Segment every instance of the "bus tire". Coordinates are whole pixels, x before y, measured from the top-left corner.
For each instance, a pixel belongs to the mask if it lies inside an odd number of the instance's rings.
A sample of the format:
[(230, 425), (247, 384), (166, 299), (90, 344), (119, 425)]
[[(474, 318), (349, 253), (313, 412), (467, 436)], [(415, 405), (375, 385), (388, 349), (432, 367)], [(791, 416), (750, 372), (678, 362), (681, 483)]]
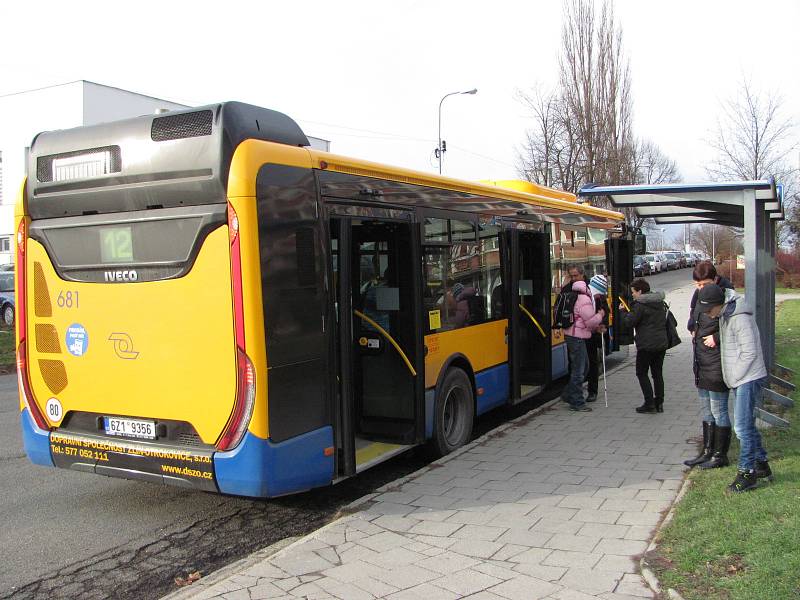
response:
[(462, 446), (469, 441), (472, 434), (474, 415), (474, 401), (472, 388), (469, 378), (461, 368), (450, 368), (442, 381), (435, 403), (433, 440), (431, 441), (432, 449), (436, 455), (443, 456)]

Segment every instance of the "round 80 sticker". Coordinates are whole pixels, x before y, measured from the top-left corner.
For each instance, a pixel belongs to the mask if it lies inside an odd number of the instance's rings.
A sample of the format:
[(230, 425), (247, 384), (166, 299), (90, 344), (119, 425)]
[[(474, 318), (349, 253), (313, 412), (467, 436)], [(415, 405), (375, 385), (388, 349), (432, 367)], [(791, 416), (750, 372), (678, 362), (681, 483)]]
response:
[(51, 422), (55, 423), (61, 420), (63, 415), (63, 411), (62, 406), (59, 400), (55, 398), (50, 398), (47, 402), (46, 407), (46, 411), (47, 417)]

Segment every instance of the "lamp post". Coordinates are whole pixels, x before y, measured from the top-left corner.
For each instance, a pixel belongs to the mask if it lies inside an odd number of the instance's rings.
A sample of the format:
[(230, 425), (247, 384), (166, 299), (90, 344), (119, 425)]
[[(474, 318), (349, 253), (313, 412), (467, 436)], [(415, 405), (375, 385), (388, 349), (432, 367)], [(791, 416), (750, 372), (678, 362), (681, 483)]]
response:
[(440, 175), (442, 172), (442, 162), (444, 149), (441, 134), (441, 123), (442, 103), (448, 96), (465, 94), (472, 95), (477, 94), (477, 89), (473, 89), (468, 91), (461, 91), (449, 93), (442, 97), (439, 104), (438, 123), (438, 144), (435, 153), (438, 160), (439, 170)]

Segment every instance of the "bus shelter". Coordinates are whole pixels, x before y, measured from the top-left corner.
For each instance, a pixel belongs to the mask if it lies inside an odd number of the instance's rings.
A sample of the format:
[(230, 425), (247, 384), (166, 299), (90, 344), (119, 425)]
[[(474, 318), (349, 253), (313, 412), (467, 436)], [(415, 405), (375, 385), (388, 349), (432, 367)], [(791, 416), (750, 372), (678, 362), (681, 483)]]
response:
[[(597, 197), (606, 197), (615, 208), (634, 208), (640, 217), (654, 220), (656, 224), (695, 224), (708, 223), (742, 228), (745, 264), (745, 297), (755, 311), (755, 317), (760, 333), (765, 362), (771, 373), (777, 371), (784, 375), (788, 370), (775, 363), (775, 258), (777, 247), (776, 225), (784, 216), (782, 186), (773, 180), (748, 181), (690, 184), (680, 183), (674, 184), (608, 186), (586, 185), (578, 193), (579, 198), (587, 201)], [(786, 421), (762, 410), (761, 416), (765, 421), (778, 425), (786, 425)], [(773, 400), (789, 406), (792, 400), (769, 390), (765, 393)], [(792, 385), (773, 375), (772, 379), (787, 389), (795, 389)]]

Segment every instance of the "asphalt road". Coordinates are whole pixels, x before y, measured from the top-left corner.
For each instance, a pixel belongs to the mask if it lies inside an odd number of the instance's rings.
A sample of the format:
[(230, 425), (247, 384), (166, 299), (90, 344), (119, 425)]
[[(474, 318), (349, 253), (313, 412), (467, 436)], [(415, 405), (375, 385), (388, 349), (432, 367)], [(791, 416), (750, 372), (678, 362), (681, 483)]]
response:
[[(414, 450), (355, 478), (329, 488), (271, 501), (254, 501), (32, 465), (23, 453), (15, 375), (0, 376), (0, 528), (0, 598), (158, 598), (175, 588), (174, 579), (197, 570), (208, 573), (286, 537), (303, 535), (332, 520), (342, 506), (401, 476), (421, 468), (428, 460), (424, 452)], [(509, 418), (516, 417), (559, 393), (556, 387), (537, 400), (509, 409), (496, 410), (478, 420), (475, 436), (482, 434)], [(654, 288), (667, 292), (691, 281), (691, 270), (685, 269), (648, 278)], [(684, 308), (672, 307), (679, 320)]]
[[(692, 268), (685, 268), (677, 270), (671, 271), (645, 277), (645, 279), (651, 284), (651, 289), (668, 293), (678, 288), (692, 283)], [(671, 307), (673, 312), (680, 321), (679, 315), (685, 312), (688, 316), (688, 306), (686, 307)]]

